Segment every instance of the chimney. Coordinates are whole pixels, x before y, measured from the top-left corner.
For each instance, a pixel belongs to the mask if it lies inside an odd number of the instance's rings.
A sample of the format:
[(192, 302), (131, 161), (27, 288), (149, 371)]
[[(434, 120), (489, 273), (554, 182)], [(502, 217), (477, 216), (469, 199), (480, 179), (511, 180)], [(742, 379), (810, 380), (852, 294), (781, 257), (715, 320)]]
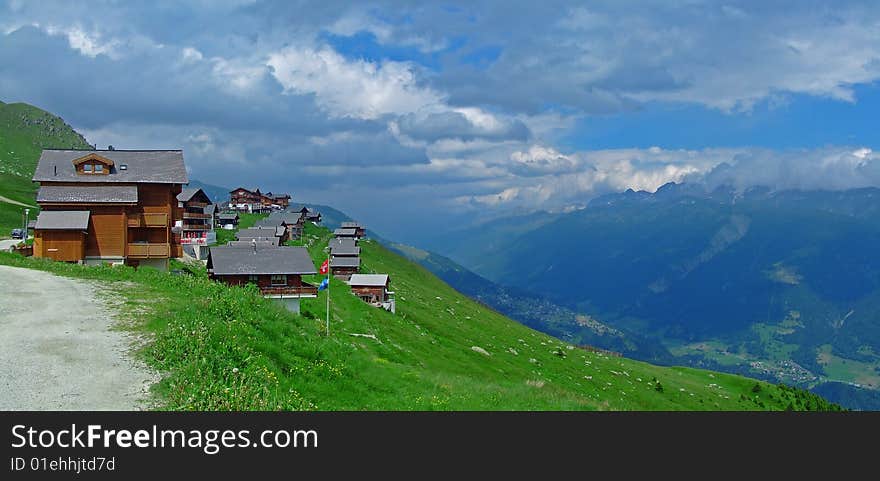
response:
[(252, 238), (252, 242), (253, 252), (256, 253), (257, 251), (257, 246), (256, 239), (254, 238)]
[(53, 165), (53, 173), (56, 177), (57, 175), (57, 164)]

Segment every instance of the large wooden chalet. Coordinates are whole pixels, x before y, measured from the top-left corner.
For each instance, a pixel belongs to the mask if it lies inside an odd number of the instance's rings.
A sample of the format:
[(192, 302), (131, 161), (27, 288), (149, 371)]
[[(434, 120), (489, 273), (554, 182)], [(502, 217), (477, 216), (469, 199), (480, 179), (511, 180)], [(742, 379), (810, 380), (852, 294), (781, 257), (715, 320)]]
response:
[(240, 187), (230, 192), (230, 208), (235, 210), (251, 212), (268, 212), (274, 209), (284, 209), (288, 207), (291, 196), (288, 194), (283, 194), (261, 193), (259, 189), (251, 190)]
[(230, 285), (244, 285), (250, 283), (256, 285), (264, 297), (275, 299), (282, 303), (291, 311), (299, 312), (299, 300), (303, 298), (313, 298), (317, 296), (317, 287), (302, 281), (302, 276), (318, 273), (306, 249), (302, 247), (261, 247), (253, 246), (225, 246), (212, 248), (207, 262), (208, 273), (211, 278)]
[(178, 205), (182, 210), (182, 216), (183, 220), (181, 238), (181, 244), (194, 246), (197, 252), (201, 247), (216, 243), (216, 234), (214, 230), (214, 205), (204, 191), (199, 188), (183, 188), (182, 192), (177, 195)]
[(180, 234), (176, 232), (182, 227), (182, 209), (178, 205), (177, 196), (188, 181), (182, 150), (139, 151), (129, 150), (65, 150), (45, 149), (41, 154), (33, 179), (39, 186), (36, 200), (41, 209), (34, 231), (34, 256), (66, 261), (93, 264), (105, 263), (148, 266), (167, 270), (169, 258), (181, 256)]

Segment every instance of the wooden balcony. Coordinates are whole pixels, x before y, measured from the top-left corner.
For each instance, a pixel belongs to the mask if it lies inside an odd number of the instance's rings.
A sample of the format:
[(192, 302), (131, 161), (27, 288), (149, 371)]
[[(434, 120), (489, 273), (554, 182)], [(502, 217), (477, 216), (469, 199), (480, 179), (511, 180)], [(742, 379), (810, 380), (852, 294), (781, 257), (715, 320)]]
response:
[(211, 226), (207, 224), (193, 224), (183, 223), (182, 227), (184, 231), (190, 230), (188, 231), (197, 230), (201, 231), (204, 230), (210, 230)]
[(181, 216), (185, 219), (209, 219), (211, 216), (211, 214), (184, 211)]
[(190, 201), (183, 204), (187, 207), (199, 207), (203, 208), (208, 206), (210, 204), (203, 202), (194, 201)]
[(131, 214), (128, 219), (128, 227), (168, 227), (168, 214), (164, 213), (140, 213), (138, 214)]
[(303, 283), (302, 287), (288, 286), (274, 286), (260, 287), (261, 293), (265, 296), (286, 296), (295, 297), (299, 296), (304, 297), (317, 297), (317, 287), (306, 283)]
[(166, 258), (170, 257), (170, 245), (167, 243), (128, 243), (128, 257), (137, 259), (158, 258)]

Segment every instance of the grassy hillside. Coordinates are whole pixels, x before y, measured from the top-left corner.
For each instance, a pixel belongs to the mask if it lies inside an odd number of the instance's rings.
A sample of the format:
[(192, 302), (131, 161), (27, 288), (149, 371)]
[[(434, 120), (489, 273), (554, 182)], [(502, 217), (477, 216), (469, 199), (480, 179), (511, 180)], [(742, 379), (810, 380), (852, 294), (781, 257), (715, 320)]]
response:
[(660, 339), (647, 337), (643, 333), (612, 327), (590, 317), (555, 303), (532, 290), (503, 286), (476, 274), (444, 256), (403, 244), (380, 240), (388, 248), (421, 265), (458, 291), (525, 325), (573, 344), (594, 346), (620, 353), (626, 356), (650, 362), (669, 365), (678, 364), (664, 347)]
[[(35, 205), (34, 197), (35, 187), (31, 180), (38, 159), (43, 148), (91, 148), (87, 141), (60, 118), (33, 106), (21, 103), (6, 104), (0, 101), (0, 196), (29, 205)], [(22, 206), (6, 202), (0, 199), (0, 237), (8, 236), (11, 229), (21, 225)], [(31, 215), (32, 220), (36, 214), (33, 209)]]
[[(168, 409), (225, 410), (229, 409), (416, 410), (681, 410), (825, 409), (834, 407), (815, 395), (738, 376), (686, 368), (666, 368), (580, 349), (523, 326), (463, 296), (419, 266), (367, 239), (362, 248), (363, 271), (390, 273), (397, 300), (397, 315), (368, 306), (352, 295), (344, 283), (332, 280), (331, 336), (324, 336), (325, 291), (316, 299), (303, 301), (303, 316), (297, 316), (260, 297), (255, 288), (231, 288), (209, 281), (201, 268), (189, 268), (191, 275), (175, 275), (144, 269), (77, 266), (24, 258), (0, 252), (0, 263), (47, 270), (70, 276), (100, 279), (126, 299), (124, 307), (134, 320), (127, 328), (147, 331), (153, 341), (142, 351), (147, 362), (167, 374), (157, 388)], [(317, 265), (325, 256), (323, 249), (331, 232), (308, 224), (303, 239)]]

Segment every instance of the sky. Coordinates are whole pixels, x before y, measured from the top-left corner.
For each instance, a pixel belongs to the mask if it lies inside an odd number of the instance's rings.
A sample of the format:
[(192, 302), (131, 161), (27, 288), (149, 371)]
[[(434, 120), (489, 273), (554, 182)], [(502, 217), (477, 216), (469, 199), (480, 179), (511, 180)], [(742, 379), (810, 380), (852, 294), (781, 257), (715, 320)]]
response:
[(559, 211), (581, 208), (597, 195), (629, 189), (653, 191), (668, 181), (778, 188), (839, 189), (880, 185), (880, 141), (876, 118), (880, 108), (880, 4), (874, 1), (730, 1), (670, 0), (558, 2), (248, 1), (71, 2), (0, 0), (0, 101), (27, 102), (61, 116), (100, 148), (182, 148), (191, 177), (210, 184), (289, 192), (296, 200), (333, 205), (389, 238), (415, 243), (436, 231), (495, 217), (542, 210)]

